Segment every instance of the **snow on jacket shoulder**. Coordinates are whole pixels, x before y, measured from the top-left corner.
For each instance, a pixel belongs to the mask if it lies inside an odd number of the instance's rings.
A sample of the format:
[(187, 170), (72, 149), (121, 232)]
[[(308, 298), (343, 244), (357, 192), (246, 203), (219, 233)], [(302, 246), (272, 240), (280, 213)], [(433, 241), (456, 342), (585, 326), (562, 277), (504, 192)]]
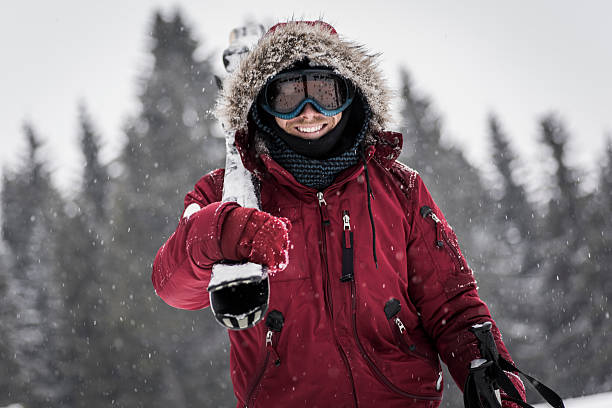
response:
[[(382, 145), (368, 149), (369, 178), (374, 197), (371, 203), (376, 235), (374, 240), (367, 204), (367, 188), (363, 166), (357, 165), (346, 170), (322, 193), (299, 184), (291, 175), (265, 154), (260, 157), (266, 175), (261, 184), (262, 210), (291, 219), (289, 266), (271, 277), (269, 317), (251, 329), (229, 332), (231, 344), (231, 374), (239, 406), (339, 406), (436, 407), (441, 399), (443, 384), (438, 354), (448, 366), (457, 384), (464, 385), (470, 361), (480, 357), (474, 336), (467, 330), (473, 324), (492, 320), (488, 309), (478, 296), (474, 278), (459, 248), (456, 237), (416, 172), (393, 160), (384, 161), (390, 155)], [(186, 238), (197, 217), (206, 216), (206, 210), (221, 199), (223, 170), (218, 170), (203, 177), (185, 200), (185, 212), (175, 232), (158, 252), (153, 269), (153, 283), (158, 294), (170, 305), (189, 310), (208, 306), (207, 284), (210, 276), (210, 265), (196, 265), (188, 258)], [(494, 333), (501, 355), (511, 360), (495, 326)], [(402, 137), (397, 134), (387, 133), (381, 139)], [(373, 244), (376, 248), (378, 266), (374, 263)], [(352, 278), (345, 274), (352, 269)]]

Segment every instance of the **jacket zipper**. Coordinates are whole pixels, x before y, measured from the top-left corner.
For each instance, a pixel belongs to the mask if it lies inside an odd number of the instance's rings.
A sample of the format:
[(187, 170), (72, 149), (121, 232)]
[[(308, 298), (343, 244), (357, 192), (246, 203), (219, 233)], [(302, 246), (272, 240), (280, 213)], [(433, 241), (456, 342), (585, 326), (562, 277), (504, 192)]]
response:
[(349, 211), (345, 210), (343, 213), (343, 228), (342, 251), (342, 274), (340, 280), (342, 282), (347, 282), (354, 279), (354, 261), (353, 238), (353, 233), (350, 226), (350, 218)]
[(325, 297), (328, 315), (330, 322), (332, 335), (337, 349), (343, 361), (349, 375), (353, 396), (355, 408), (357, 408), (358, 404), (354, 380), (351, 368), (348, 359), (337, 338), (336, 335), (333, 322), (333, 303), (331, 293), (331, 287), (327, 257), (326, 228), (331, 224), (330, 221), (327, 209), (327, 204), (324, 198), (323, 192), (317, 192), (317, 196), (321, 219), (322, 225), (322, 251), (324, 267), (325, 281)]
[(273, 310), (268, 313), (266, 320), (266, 325), (268, 328), (265, 339), (265, 345), (266, 355), (262, 366), (253, 384), (250, 389), (246, 402), (245, 408), (252, 406), (254, 407), (255, 391), (261, 382), (270, 361), (271, 356), (272, 357), (272, 361), (275, 367), (280, 366), (281, 362), (280, 357), (276, 349), (277, 340), (274, 339), (279, 336), (275, 336), (275, 332), (280, 334), (284, 321), (281, 311)]
[(441, 220), (437, 216), (433, 210), (428, 206), (423, 206), (420, 210), (420, 214), (424, 219), (431, 218), (434, 222), (436, 233), (436, 247), (441, 248), (446, 245), (447, 250), (453, 259), (454, 262), (460, 271), (465, 269), (463, 265), (461, 265), (461, 256), (458, 252), (454, 245), (450, 242), (445, 230), (442, 226)]
[(267, 350), (265, 359), (262, 367), (256, 378), (256, 380), (253, 385), (252, 385), (247, 398), (247, 403), (244, 408), (247, 408), (254, 405), (254, 400), (252, 405), (250, 400), (254, 397), (254, 393), (257, 387), (260, 383), (262, 379), (269, 362), (270, 356), (270, 352)]
[(330, 321), (334, 320), (333, 319), (333, 303), (331, 297), (331, 289), (330, 284), (328, 262), (327, 258), (326, 229), (330, 224), (329, 216), (327, 209), (327, 204), (325, 200), (322, 192), (318, 192), (317, 195), (321, 218), (322, 224), (322, 239), (321, 243), (322, 247), (322, 252), (324, 264), (325, 282), (325, 298), (328, 308), (330, 316)]

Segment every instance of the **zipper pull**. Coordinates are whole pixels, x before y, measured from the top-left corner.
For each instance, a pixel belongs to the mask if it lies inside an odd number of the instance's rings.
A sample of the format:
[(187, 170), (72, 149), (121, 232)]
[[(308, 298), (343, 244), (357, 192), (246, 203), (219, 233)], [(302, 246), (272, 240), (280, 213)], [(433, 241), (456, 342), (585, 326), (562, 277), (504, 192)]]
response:
[(401, 320), (398, 315), (401, 310), (401, 304), (399, 300), (395, 298), (392, 298), (386, 302), (384, 307), (384, 311), (387, 319), (392, 320), (398, 328), (401, 335), (403, 335), (406, 331), (406, 327)]
[(327, 204), (324, 198), (323, 193), (324, 192), (317, 192), (317, 195), (319, 206), (327, 205)]
[(405, 334), (403, 333), (407, 330), (406, 329), (403, 323), (400, 319), (399, 317), (396, 317), (394, 321), (398, 328), (400, 332), (400, 334)]
[(269, 352), (272, 356), (274, 365), (278, 367), (281, 363), (280, 358), (274, 346), (273, 341), (274, 332), (270, 329), (269, 329), (266, 335), (266, 347)]
[(342, 275), (340, 279), (341, 282), (348, 282), (354, 280), (354, 262), (353, 239), (353, 233), (350, 226), (350, 219), (349, 212), (345, 210), (342, 217), (343, 223), (343, 230), (344, 230), (342, 242)]
[(350, 219), (348, 211), (344, 211), (343, 214), (343, 227), (345, 231), (348, 230), (350, 230)]
[(276, 310), (272, 310), (267, 315), (265, 323), (268, 328), (266, 335), (266, 348), (273, 358), (274, 365), (278, 367), (281, 363), (280, 357), (277, 352), (273, 341), (274, 333), (280, 333), (283, 327), (284, 323), (284, 317), (280, 311)]
[(347, 249), (352, 248), (352, 232), (350, 226), (350, 219), (348, 211), (344, 211), (342, 219), (343, 217), (344, 241), (345, 245), (346, 246), (342, 247)]
[(444, 246), (444, 242), (441, 235), (441, 221), (434, 212), (429, 206), (424, 206), (420, 208), (420, 213), (423, 218), (430, 217), (434, 221), (435, 225), (436, 239), (436, 246), (440, 248)]
[(323, 193), (324, 192), (317, 192), (318, 203), (320, 208), (322, 220), (322, 224), (325, 226), (331, 225), (330, 224), (329, 218), (328, 214), (327, 209), (327, 204), (324, 198)]

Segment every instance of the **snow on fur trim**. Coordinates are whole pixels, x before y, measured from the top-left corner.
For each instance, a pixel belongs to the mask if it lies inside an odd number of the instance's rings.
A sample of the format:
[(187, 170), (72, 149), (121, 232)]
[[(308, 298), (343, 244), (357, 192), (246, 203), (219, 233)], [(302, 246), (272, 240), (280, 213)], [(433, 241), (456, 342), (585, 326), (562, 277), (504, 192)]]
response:
[(327, 23), (316, 22), (290, 21), (283, 24), (278, 24), (263, 37), (254, 48), (241, 62), (239, 68), (226, 79), (215, 110), (215, 114), (226, 130), (236, 131), (247, 129), (248, 110), (267, 80), (294, 64), (307, 58), (311, 66), (322, 66), (329, 67), (349, 80), (360, 89), (371, 109), (370, 132), (382, 131), (389, 117), (390, 93), (378, 65), (377, 55), (369, 54), (363, 45), (344, 39)]

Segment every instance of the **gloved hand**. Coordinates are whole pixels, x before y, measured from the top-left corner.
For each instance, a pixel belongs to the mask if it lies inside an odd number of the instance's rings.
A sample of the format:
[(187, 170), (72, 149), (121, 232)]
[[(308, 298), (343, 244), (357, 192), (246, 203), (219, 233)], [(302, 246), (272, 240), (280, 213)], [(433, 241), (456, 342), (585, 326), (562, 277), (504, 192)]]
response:
[[(510, 379), (520, 394), (523, 401), (526, 401), (525, 387), (522, 381), (518, 375), (510, 372), (506, 372), (506, 374)], [(506, 399), (508, 396), (504, 390), (501, 390), (502, 408), (521, 408), (519, 405)]]
[(231, 202), (224, 203), (216, 202), (208, 205), (189, 216), (182, 219), (188, 224), (186, 242), (186, 250), (193, 265), (198, 268), (211, 268), (214, 263), (225, 260), (238, 261), (248, 261), (267, 266), (272, 273), (287, 267), (289, 242), (288, 233), (291, 227), (290, 221), (285, 218), (272, 216), (271, 214), (251, 208), (245, 208)]
[(237, 261), (247, 260), (251, 262), (267, 266), (271, 273), (285, 269), (288, 261), (289, 238), (288, 234), (291, 228), (291, 223), (287, 218), (274, 216), (266, 212), (260, 211), (253, 208), (236, 207), (226, 216), (221, 229), (221, 253), (225, 259)]
[(502, 403), (501, 401), (502, 408), (522, 408), (517, 404), (515, 403), (502, 398)]

